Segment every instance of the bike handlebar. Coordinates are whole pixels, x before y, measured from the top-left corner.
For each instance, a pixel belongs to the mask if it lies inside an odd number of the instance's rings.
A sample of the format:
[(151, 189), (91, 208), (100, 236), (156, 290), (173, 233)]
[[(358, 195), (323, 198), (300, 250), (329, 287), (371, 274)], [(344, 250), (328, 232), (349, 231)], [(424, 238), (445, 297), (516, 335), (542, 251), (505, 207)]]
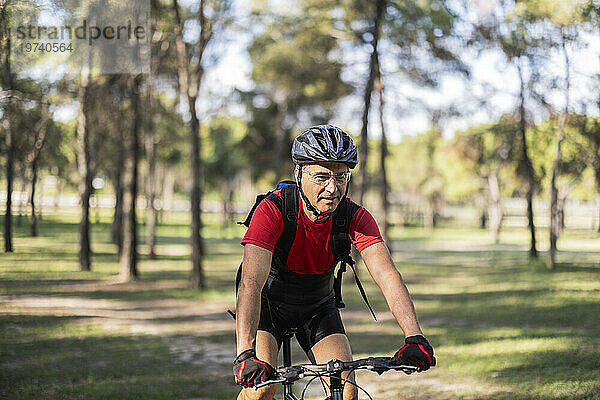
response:
[(329, 376), (338, 373), (362, 369), (371, 370), (380, 374), (389, 370), (400, 370), (406, 374), (410, 374), (422, 371), (419, 367), (407, 365), (399, 365), (395, 363), (394, 358), (388, 357), (369, 357), (353, 361), (345, 362), (334, 359), (325, 364), (303, 364), (287, 367), (281, 367), (277, 369), (276, 378), (258, 384), (253, 388), (257, 389), (271, 384), (288, 382), (292, 383), (307, 376), (306, 373), (311, 373), (317, 375)]

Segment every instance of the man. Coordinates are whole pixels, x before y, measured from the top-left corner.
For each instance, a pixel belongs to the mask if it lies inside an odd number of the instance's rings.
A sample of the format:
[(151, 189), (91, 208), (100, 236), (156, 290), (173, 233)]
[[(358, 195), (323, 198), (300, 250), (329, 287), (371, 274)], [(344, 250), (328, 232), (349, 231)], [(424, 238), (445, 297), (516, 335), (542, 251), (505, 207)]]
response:
[[(238, 396), (238, 400), (254, 399), (271, 400), (276, 389), (274, 384), (254, 391), (253, 386), (272, 377), (284, 333), (291, 328), (297, 328), (296, 338), (312, 362), (325, 363), (334, 358), (344, 361), (352, 361), (352, 352), (335, 301), (332, 279), (334, 264), (331, 235), (332, 229), (332, 216), (342, 201), (344, 206), (355, 205), (348, 231), (350, 239), (360, 253), (369, 272), (382, 291), (393, 314), (406, 337), (405, 344), (394, 356), (401, 363), (415, 365), (425, 371), (435, 364), (433, 350), (421, 331), (412, 301), (400, 274), (396, 269), (374, 219), (367, 210), (353, 203), (346, 197), (351, 169), (358, 165), (357, 150), (350, 136), (340, 128), (330, 125), (318, 125), (303, 131), (294, 141), (292, 150), (298, 194), (298, 207), (295, 231), (292, 245), (282, 257), (281, 238), (285, 221), (280, 207), (283, 189), (276, 191), (257, 206), (243, 241), (244, 251), (241, 277), (237, 300), (237, 356), (233, 368), (236, 382), (245, 387)], [(355, 385), (344, 385), (344, 400), (358, 399)], [(352, 381), (354, 376), (345, 376)]]

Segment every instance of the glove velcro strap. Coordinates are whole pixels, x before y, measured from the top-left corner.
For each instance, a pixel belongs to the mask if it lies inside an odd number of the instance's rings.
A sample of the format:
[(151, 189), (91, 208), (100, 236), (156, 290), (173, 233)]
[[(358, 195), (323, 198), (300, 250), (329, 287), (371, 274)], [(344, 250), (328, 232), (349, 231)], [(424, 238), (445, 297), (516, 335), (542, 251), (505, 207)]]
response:
[(430, 345), (428, 341), (424, 336), (420, 335), (416, 335), (414, 336), (410, 336), (405, 338), (405, 343), (408, 344), (418, 344), (431, 346)]
[(233, 364), (238, 364), (247, 359), (254, 357), (256, 357), (256, 354), (254, 349), (248, 349), (238, 355), (234, 361)]

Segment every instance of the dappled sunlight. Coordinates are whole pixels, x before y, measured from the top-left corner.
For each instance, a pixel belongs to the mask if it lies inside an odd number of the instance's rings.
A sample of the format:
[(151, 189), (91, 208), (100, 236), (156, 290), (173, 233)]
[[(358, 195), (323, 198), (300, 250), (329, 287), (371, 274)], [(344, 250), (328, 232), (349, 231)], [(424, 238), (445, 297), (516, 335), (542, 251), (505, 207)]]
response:
[[(2, 374), (20, 383), (20, 394), (40, 393), (40, 385), (46, 384), (48, 396), (68, 398), (84, 391), (89, 398), (120, 397), (132, 382), (147, 384), (149, 389), (136, 389), (136, 396), (149, 397), (162, 387), (165, 393), (182, 393), (175, 398), (203, 398), (198, 389), (218, 381), (213, 400), (232, 399), (237, 391), (231, 380), (231, 361), (235, 352), (234, 322), (225, 311), (235, 305), (234, 278), (242, 253), (239, 239), (207, 239), (204, 265), (209, 288), (201, 291), (188, 288), (190, 263), (188, 245), (177, 238), (184, 226), (164, 227), (163, 231), (174, 233), (169, 241), (157, 245), (158, 258), (150, 261), (143, 253), (139, 264), (140, 280), (128, 283), (118, 282), (119, 264), (115, 249), (103, 230), (91, 247), (104, 251), (96, 255), (92, 272), (78, 272), (76, 247), (59, 240), (18, 239), (23, 250), (5, 256), (9, 266), (0, 270), (0, 302), (1, 350), (12, 370), (3, 367)], [(392, 245), (411, 263), (397, 262), (414, 300), (421, 325), (435, 349), (438, 366), (418, 375), (359, 373), (358, 380), (377, 399), (521, 399), (587, 398), (598, 391), (600, 350), (598, 344), (600, 305), (600, 269), (591, 264), (559, 264), (554, 273), (526, 261), (526, 253), (509, 245), (493, 246), (470, 233), (460, 232), (456, 236), (489, 250), (472, 251), (443, 244), (444, 249), (422, 237), (411, 238), (406, 231), (404, 237)], [(374, 322), (352, 281), (344, 284), (343, 293), (347, 307), (341, 312), (356, 357), (392, 355), (403, 343), (402, 333), (373, 280), (362, 269), (363, 283), (380, 321)], [(293, 361), (307, 361), (297, 345), (293, 345)], [(313, 385), (310, 399), (319, 399), (319, 385)], [(73, 230), (76, 225), (63, 225), (55, 230), (60, 235), (61, 230)], [(198, 376), (209, 377), (211, 382), (198, 380)], [(576, 260), (578, 251), (568, 255)], [(42, 372), (38, 358), (46, 366)], [(68, 364), (68, 368), (51, 367)], [(77, 370), (87, 371), (84, 377)], [(38, 375), (38, 384), (31, 380)], [(420, 258), (432, 261), (416, 262)]]

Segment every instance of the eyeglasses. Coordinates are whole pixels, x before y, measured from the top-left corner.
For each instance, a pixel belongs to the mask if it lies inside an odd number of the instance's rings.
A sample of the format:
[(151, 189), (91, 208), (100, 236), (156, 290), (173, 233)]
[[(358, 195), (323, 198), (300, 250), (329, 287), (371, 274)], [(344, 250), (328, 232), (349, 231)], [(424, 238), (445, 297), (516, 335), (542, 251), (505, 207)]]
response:
[(321, 186), (326, 186), (332, 178), (337, 186), (342, 186), (349, 182), (351, 176), (350, 172), (337, 173), (329, 172), (316, 172), (304, 170), (310, 180), (314, 183)]

